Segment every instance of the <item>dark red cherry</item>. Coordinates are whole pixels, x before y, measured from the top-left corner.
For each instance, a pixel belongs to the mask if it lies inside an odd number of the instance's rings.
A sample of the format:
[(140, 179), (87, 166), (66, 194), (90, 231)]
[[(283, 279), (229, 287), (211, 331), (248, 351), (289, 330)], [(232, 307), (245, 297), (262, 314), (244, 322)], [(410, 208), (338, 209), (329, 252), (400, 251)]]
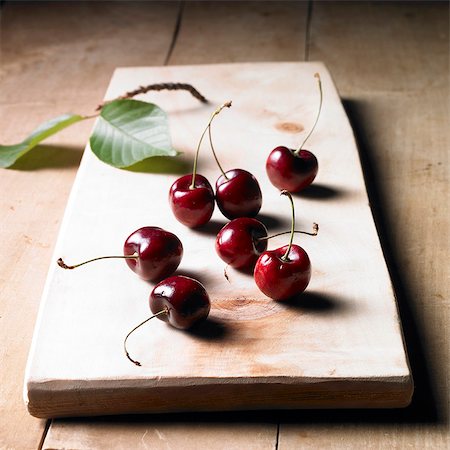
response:
[(183, 247), (181, 242), (176, 235), (158, 227), (148, 226), (139, 229), (134, 232), (126, 239), (123, 251), (125, 256), (131, 256), (137, 254), (136, 258), (126, 259), (128, 266), (143, 279), (151, 281), (158, 281), (172, 274), (177, 268), (181, 261), (183, 253)]
[(230, 219), (241, 217), (253, 217), (257, 215), (262, 205), (262, 193), (258, 182), (252, 174), (242, 169), (235, 169), (225, 172), (226, 177), (221, 174), (216, 183), (216, 201), (219, 208), (223, 215)]
[(171, 186), (169, 194), (169, 202), (172, 210), (178, 221), (187, 226), (193, 228), (206, 224), (211, 218), (214, 208), (214, 192), (209, 182), (203, 175), (195, 174), (195, 187), (192, 187), (192, 181), (193, 175), (189, 174), (177, 179)]
[(318, 122), (322, 108), (323, 98), (322, 84), (319, 73), (315, 73), (314, 76), (317, 80), (320, 95), (318, 112), (314, 123), (310, 131), (303, 141), (299, 148), (295, 150), (282, 146), (276, 147), (269, 155), (266, 162), (266, 172), (272, 184), (281, 190), (286, 190), (290, 192), (299, 192), (311, 184), (317, 175), (318, 169), (318, 160), (312, 152), (303, 149), (303, 147), (313, 132)]
[[(290, 299), (304, 291), (309, 283), (311, 276), (311, 266), (309, 258), (306, 252), (299, 246), (293, 244), (293, 240), (295, 231), (295, 205), (291, 194), (284, 189), (281, 193), (289, 198), (291, 205), (291, 231), (289, 244), (272, 251), (266, 251), (259, 256), (254, 269), (254, 278), (257, 285), (264, 294), (273, 299), (279, 301)], [(317, 235), (318, 227), (315, 223), (312, 235)]]
[(253, 218), (244, 217), (235, 219), (230, 222), (221, 229), (217, 236), (215, 247), (220, 258), (225, 262), (231, 266), (238, 269), (253, 268), (258, 256), (267, 249), (267, 239), (260, 238), (267, 238), (267, 229), (262, 223)]
[(318, 169), (318, 162), (314, 154), (307, 150), (300, 150), (297, 155), (295, 150), (282, 146), (278, 146), (269, 155), (266, 162), (266, 169), (269, 179), (274, 186), (281, 190), (286, 190), (290, 192), (299, 192), (311, 184), (317, 175)]
[[(124, 351), (127, 358), (137, 366), (141, 366), (140, 362), (132, 358), (129, 353), (127, 347), (128, 338), (137, 330), (145, 324), (156, 317), (168, 323), (176, 328), (185, 330), (206, 319), (210, 310), (210, 302), (208, 294), (202, 284), (196, 280), (185, 276), (172, 276), (165, 279), (155, 286), (150, 294), (149, 303), (150, 309), (153, 315), (134, 327), (125, 337), (123, 343)], [(170, 342), (168, 342), (169, 348), (170, 351)]]
[(175, 328), (184, 329), (190, 328), (197, 323), (207, 318), (210, 310), (210, 302), (209, 297), (203, 285), (196, 280), (185, 276), (172, 276), (162, 281), (156, 285), (151, 293), (149, 301), (150, 309), (154, 315), (166, 310), (166, 314), (159, 314), (158, 318), (167, 322)]
[(311, 277), (311, 267), (310, 260), (306, 252), (300, 246), (293, 244), (290, 249), (288, 257), (284, 258), (289, 246), (287, 245), (272, 251), (267, 251), (261, 254), (256, 263), (254, 271), (254, 279), (259, 289), (267, 296), (275, 300), (280, 301), (287, 300), (303, 292), (308, 285)]
[(204, 176), (197, 174), (198, 159), (202, 141), (207, 131), (211, 132), (211, 124), (214, 118), (225, 108), (231, 107), (231, 102), (227, 102), (215, 110), (200, 138), (194, 158), (192, 175), (186, 175), (180, 178), (173, 183), (170, 189), (169, 196), (169, 202), (173, 212), (178, 221), (191, 228), (197, 227), (206, 224), (211, 217), (214, 209), (214, 192), (209, 182)]
[(158, 281), (172, 274), (177, 268), (180, 263), (183, 253), (183, 247), (181, 242), (176, 235), (158, 227), (148, 226), (134, 231), (125, 241), (123, 249), (123, 255), (117, 255), (101, 256), (73, 265), (67, 265), (62, 258), (57, 259), (57, 264), (64, 269), (73, 269), (92, 262), (104, 259), (125, 259), (129, 267), (143, 279), (151, 281)]

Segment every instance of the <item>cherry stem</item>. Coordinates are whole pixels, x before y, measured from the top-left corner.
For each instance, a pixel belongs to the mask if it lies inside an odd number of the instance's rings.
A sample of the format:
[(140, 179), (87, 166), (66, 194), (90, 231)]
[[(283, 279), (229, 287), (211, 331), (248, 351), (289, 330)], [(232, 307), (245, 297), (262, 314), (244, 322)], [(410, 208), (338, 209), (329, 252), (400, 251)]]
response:
[[(193, 169), (192, 180), (191, 184), (189, 188), (194, 190), (195, 186), (195, 178), (197, 170), (197, 165), (200, 147), (205, 134), (210, 128), (212, 121), (226, 106), (227, 108), (231, 107), (232, 103), (231, 101), (228, 101), (214, 111), (206, 127), (201, 136), (198, 144), (194, 161)], [(220, 169), (222, 170), (215, 153), (213, 148), (213, 153), (217, 163), (218, 163)]]
[(165, 308), (145, 320), (135, 327), (128, 333), (123, 342), (124, 349), (126, 357), (137, 366), (141, 366), (140, 362), (131, 358), (127, 349), (127, 341), (131, 334), (143, 325), (145, 324), (152, 319), (159, 316), (163, 314), (168, 314), (168, 310), (169, 309)]
[[(313, 228), (312, 226), (313, 231), (311, 232), (302, 231), (298, 230), (294, 230), (294, 233), (304, 234), (312, 236), (316, 236), (318, 235), (319, 227), (317, 223), (313, 223)], [(290, 231), (284, 231), (286, 232), (282, 232), (269, 236), (263, 237), (256, 239), (259, 241), (266, 240), (283, 235), (290, 233), (292, 232)]]
[(286, 261), (288, 260), (289, 253), (291, 249), (293, 241), (295, 230), (295, 212), (294, 203), (291, 193), (286, 190), (282, 190), (284, 191), (281, 191), (280, 195), (284, 195), (288, 197), (291, 203), (291, 214), (292, 212), (291, 221), (291, 234), (289, 244), (287, 249), (285, 253), (281, 258), (281, 260)]
[(295, 152), (294, 152), (297, 156), (303, 148), (303, 147), (313, 132), (318, 122), (322, 107), (323, 97), (322, 85), (319, 73), (315, 73), (314, 76), (318, 81), (318, 84), (320, 95), (319, 107), (315, 122), (312, 128), (309, 133), (306, 137), (303, 142), (300, 146)]
[(94, 258), (80, 263), (75, 265), (67, 265), (62, 258), (57, 259), (57, 263), (61, 268), (70, 270), (95, 261), (105, 259), (138, 259), (139, 257), (137, 253), (132, 254), (134, 255), (122, 256), (124, 255), (118, 256), (120, 255), (114, 256), (106, 256)]
[(211, 126), (208, 127), (209, 132), (209, 136), (210, 146), (215, 160), (222, 174), (227, 181), (229, 179), (223, 169), (218, 159), (213, 145), (211, 131)]

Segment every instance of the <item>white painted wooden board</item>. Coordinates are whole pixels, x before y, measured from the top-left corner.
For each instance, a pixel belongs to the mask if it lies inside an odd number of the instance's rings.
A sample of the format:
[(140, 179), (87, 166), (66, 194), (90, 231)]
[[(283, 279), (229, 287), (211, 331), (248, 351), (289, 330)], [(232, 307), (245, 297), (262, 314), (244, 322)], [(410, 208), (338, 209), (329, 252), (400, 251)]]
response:
[[(116, 69), (106, 96), (109, 100), (141, 85), (164, 81), (190, 82), (212, 101), (210, 105), (201, 105), (186, 92), (150, 93), (143, 97), (160, 105), (169, 113), (173, 144), (184, 156), (163, 163), (160, 159), (154, 173), (115, 169), (100, 162), (89, 150), (85, 152), (62, 224), (43, 297), (25, 377), (24, 395), (30, 414), (42, 417), (176, 411), (319, 407), (401, 407), (409, 404), (413, 389), (394, 295), (371, 213), (353, 133), (327, 69), (320, 63), (255, 63), (241, 64)], [(229, 282), (223, 276), (224, 264), (214, 252), (215, 234), (226, 221), (216, 208), (211, 224), (194, 232), (175, 221), (167, 202), (168, 188), (180, 174), (188, 173), (198, 138), (215, 107), (232, 98), (234, 106), (215, 120), (213, 132), (216, 148), (226, 170), (238, 167), (251, 171), (258, 178), (263, 192), (261, 218), (273, 233), (289, 229), (290, 217), (289, 203), (267, 180), (264, 161), (271, 149), (278, 145), (297, 146), (313, 124), (319, 100), (314, 72), (321, 73), (325, 101), (318, 126), (306, 147), (317, 155), (320, 169), (314, 187), (295, 197), (298, 228), (309, 229), (313, 221), (320, 223), (319, 237), (295, 237), (309, 254), (314, 268), (309, 288), (294, 306), (273, 302), (258, 291), (252, 277), (228, 268)], [(212, 300), (211, 320), (197, 333), (177, 331), (156, 318), (129, 338), (129, 352), (144, 365), (136, 368), (124, 357), (122, 341), (129, 330), (149, 315), (148, 298), (152, 285), (139, 279), (122, 260), (102, 261), (67, 272), (56, 266), (56, 259), (61, 256), (69, 263), (105, 254), (120, 254), (125, 237), (143, 225), (156, 225), (176, 233), (183, 242), (185, 252), (178, 273), (191, 275), (204, 283)], [(203, 146), (198, 169), (214, 183), (219, 173), (207, 145)], [(270, 249), (287, 243), (287, 236), (271, 240)]]

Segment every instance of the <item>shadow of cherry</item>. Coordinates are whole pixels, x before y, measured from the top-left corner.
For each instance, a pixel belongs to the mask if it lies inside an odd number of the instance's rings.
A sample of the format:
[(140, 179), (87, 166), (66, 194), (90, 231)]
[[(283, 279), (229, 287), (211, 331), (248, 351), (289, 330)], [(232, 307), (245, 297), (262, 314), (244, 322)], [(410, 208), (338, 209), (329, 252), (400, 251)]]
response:
[(281, 303), (288, 308), (297, 309), (303, 312), (308, 312), (322, 314), (335, 313), (336, 311), (345, 309), (346, 302), (337, 296), (311, 291), (307, 291), (286, 301)]
[(191, 230), (197, 233), (212, 236), (216, 236), (223, 227), (224, 227), (227, 222), (220, 220), (212, 219), (206, 224), (202, 226), (197, 228), (194, 228)]
[(289, 216), (286, 217), (273, 215), (274, 214), (259, 213), (256, 218), (258, 220), (264, 224), (268, 230), (282, 228), (288, 229), (290, 225)]
[(182, 268), (177, 270), (174, 274), (174, 275), (181, 276), (185, 276), (191, 278), (192, 278), (198, 281), (206, 287), (212, 282), (211, 278), (206, 271), (202, 271), (188, 270)]
[(256, 259), (254, 264), (250, 265), (252, 266), (241, 268), (234, 268), (232, 269), (244, 275), (250, 276), (253, 277), (254, 272), (254, 268), (256, 263)]
[(212, 341), (217, 340), (222, 340), (227, 336), (229, 331), (224, 323), (214, 318), (208, 317), (207, 319), (197, 324), (193, 327), (188, 330), (187, 329), (187, 333), (194, 337), (199, 339)]
[(337, 198), (347, 195), (346, 191), (335, 187), (318, 183), (314, 183), (300, 192), (293, 194), (295, 196), (300, 198), (317, 200), (320, 199), (325, 200)]

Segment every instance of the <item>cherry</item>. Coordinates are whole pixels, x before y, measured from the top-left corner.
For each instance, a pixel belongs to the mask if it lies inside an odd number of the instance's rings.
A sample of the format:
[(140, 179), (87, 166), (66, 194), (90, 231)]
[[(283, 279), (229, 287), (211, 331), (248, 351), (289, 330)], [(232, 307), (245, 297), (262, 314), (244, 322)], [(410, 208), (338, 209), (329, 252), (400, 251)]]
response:
[(294, 203), (291, 194), (285, 190), (280, 193), (289, 197), (291, 203), (292, 213), (292, 220), (291, 235), (289, 245), (277, 249), (272, 251), (267, 251), (261, 254), (256, 263), (254, 271), (254, 278), (258, 287), (264, 294), (273, 299), (279, 301), (290, 299), (295, 295), (302, 293), (308, 285), (311, 277), (311, 265), (310, 260), (307, 254), (300, 246), (292, 244), (293, 240), (295, 223)]
[(192, 183), (192, 175), (186, 175), (176, 180), (171, 186), (169, 194), (169, 201), (173, 212), (178, 221), (187, 226), (193, 228), (206, 224), (211, 218), (214, 208), (214, 192), (209, 182), (204, 176), (197, 174), (195, 178), (195, 184), (194, 188), (191, 187)]
[(153, 289), (150, 295), (149, 302), (150, 309), (153, 315), (142, 322), (130, 331), (124, 339), (124, 348), (127, 358), (139, 367), (141, 363), (131, 358), (127, 350), (126, 344), (129, 337), (134, 331), (155, 317), (167, 322), (174, 327), (180, 329), (185, 330), (190, 328), (207, 318), (210, 310), (210, 302), (209, 297), (203, 285), (198, 281), (192, 278), (184, 276), (172, 276), (158, 283)]
[[(311, 277), (311, 266), (309, 258), (306, 252), (300, 246), (293, 244), (290, 249), (289, 246), (284, 246), (275, 250), (264, 252), (259, 258), (256, 264), (254, 274), (255, 281), (258, 287), (264, 294), (273, 299), (279, 301), (286, 300), (304, 291), (308, 285)], [(289, 249), (289, 258), (284, 257)]]
[(321, 81), (318, 72), (313, 76), (317, 77), (320, 95), (320, 100), (318, 112), (315, 122), (311, 130), (298, 149), (290, 149), (284, 146), (276, 147), (269, 155), (266, 162), (266, 171), (270, 181), (276, 187), (282, 190), (287, 190), (291, 192), (299, 192), (311, 184), (317, 175), (318, 169), (318, 161), (314, 154), (308, 150), (302, 148), (311, 135), (317, 124), (321, 112), (323, 96)]
[(238, 269), (243, 269), (253, 267), (259, 255), (267, 249), (267, 239), (260, 239), (267, 237), (267, 229), (262, 223), (253, 218), (242, 217), (233, 220), (224, 226), (217, 235), (215, 247), (217, 252), (221, 259), (231, 266)]
[[(289, 233), (291, 231), (283, 232), (268, 236), (266, 227), (259, 221), (253, 218), (237, 218), (225, 225), (219, 232), (216, 238), (215, 248), (217, 253), (221, 259), (229, 265), (237, 269), (241, 269), (254, 268), (257, 259), (267, 248), (267, 241), (272, 238)], [(318, 234), (318, 225), (314, 222), (312, 232), (300, 231), (295, 230), (294, 233), (300, 233), (315, 236)]]
[(142, 278), (146, 280), (157, 281), (162, 279), (172, 274), (177, 268), (181, 261), (183, 253), (183, 247), (181, 242), (175, 234), (164, 230), (158, 227), (143, 227), (132, 233), (126, 240), (124, 244), (124, 255), (129, 256), (137, 253), (138, 258), (126, 260), (128, 266)]
[(198, 281), (190, 277), (178, 275), (180, 276), (172, 276), (162, 281), (155, 286), (150, 296), (150, 308), (153, 314), (157, 314), (161, 310), (166, 309), (167, 314), (159, 317), (176, 328), (181, 329), (188, 329), (208, 316), (210, 309), (210, 302), (209, 297), (203, 285)]
[(215, 203), (214, 192), (209, 182), (204, 176), (197, 174), (197, 165), (200, 147), (206, 132), (210, 130), (213, 119), (226, 107), (230, 107), (232, 102), (228, 102), (215, 110), (200, 138), (195, 155), (192, 175), (186, 175), (176, 180), (172, 185), (169, 192), (169, 203), (174, 214), (177, 220), (188, 227), (193, 228), (201, 226), (207, 223), (210, 219), (214, 211)]
[(272, 150), (266, 162), (266, 171), (271, 182), (275, 187), (293, 192), (299, 192), (311, 184), (317, 175), (318, 169), (318, 162), (314, 154), (307, 150), (296, 151), (283, 146), (279, 146)]
[[(211, 123), (208, 128), (210, 145), (215, 160), (222, 174), (216, 182), (216, 201), (219, 208), (223, 215), (229, 219), (241, 217), (253, 217), (257, 215), (262, 205), (262, 193), (257, 179), (250, 173), (242, 169), (235, 169), (225, 172), (222, 167), (217, 157), (214, 147), (211, 132)], [(224, 105), (231, 107), (231, 101)]]
[(183, 247), (181, 242), (176, 235), (158, 227), (146, 226), (135, 231), (126, 239), (123, 249), (124, 256), (104, 256), (88, 260), (72, 266), (67, 265), (60, 257), (57, 262), (59, 266), (65, 269), (73, 269), (88, 263), (102, 259), (121, 258), (125, 259), (129, 267), (138, 275), (145, 280), (154, 281), (158, 281), (172, 274), (177, 268), (181, 261), (183, 253)]
[(230, 219), (241, 217), (253, 217), (257, 215), (262, 205), (262, 195), (260, 187), (256, 178), (250, 173), (242, 169), (234, 169), (223, 173), (218, 179), (216, 183), (216, 201), (219, 208), (223, 215)]

